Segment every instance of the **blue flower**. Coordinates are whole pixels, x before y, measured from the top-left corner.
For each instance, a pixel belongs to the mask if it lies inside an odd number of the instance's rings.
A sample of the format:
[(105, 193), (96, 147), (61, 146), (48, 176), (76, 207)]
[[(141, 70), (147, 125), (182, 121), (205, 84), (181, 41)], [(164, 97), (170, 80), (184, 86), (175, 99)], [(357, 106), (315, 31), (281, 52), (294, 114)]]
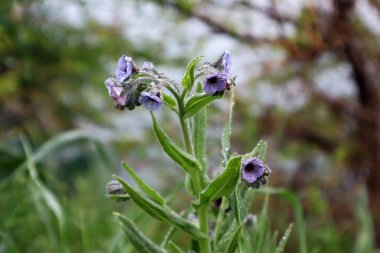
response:
[(134, 71), (136, 71), (136, 69), (133, 64), (132, 59), (131, 57), (128, 57), (124, 55), (122, 55), (119, 59), (117, 68), (115, 72), (115, 76), (116, 78), (119, 82), (123, 82), (131, 76)]
[(215, 73), (207, 76), (206, 77), (203, 84), (203, 88), (206, 93), (210, 95), (218, 95), (224, 91), (227, 87), (227, 83), (228, 79), (226, 74), (224, 73)]
[(152, 111), (160, 109), (162, 106), (162, 100), (160, 97), (160, 92), (155, 93), (151, 93), (146, 91), (143, 91), (140, 96), (139, 101), (139, 103), (144, 105), (147, 108)]
[(230, 78), (232, 73), (231, 72), (231, 57), (228, 51), (225, 51), (221, 57), (221, 64), (223, 68), (223, 72), (229, 77), (227, 78)]
[(244, 160), (241, 167), (241, 172), (242, 180), (244, 181), (251, 186), (256, 186), (256, 181), (264, 175), (265, 167), (264, 163), (259, 159), (257, 158), (251, 158)]
[(113, 78), (109, 78), (105, 80), (105, 85), (111, 98), (116, 102), (116, 108), (123, 110), (125, 108), (127, 96), (124, 92), (124, 87)]

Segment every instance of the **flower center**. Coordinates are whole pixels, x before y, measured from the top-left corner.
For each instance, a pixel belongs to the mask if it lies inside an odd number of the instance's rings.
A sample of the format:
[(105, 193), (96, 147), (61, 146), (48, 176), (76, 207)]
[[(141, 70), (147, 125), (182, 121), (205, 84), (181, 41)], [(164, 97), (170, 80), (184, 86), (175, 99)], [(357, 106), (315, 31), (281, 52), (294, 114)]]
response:
[(258, 169), (256, 167), (254, 164), (250, 163), (245, 166), (245, 170), (248, 172), (251, 172)]

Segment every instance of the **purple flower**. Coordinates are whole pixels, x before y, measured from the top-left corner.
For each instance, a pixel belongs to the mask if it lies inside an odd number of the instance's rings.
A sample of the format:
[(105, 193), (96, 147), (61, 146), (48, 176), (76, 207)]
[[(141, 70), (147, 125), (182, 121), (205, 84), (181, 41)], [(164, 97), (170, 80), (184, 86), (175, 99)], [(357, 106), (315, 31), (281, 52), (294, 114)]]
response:
[(231, 77), (231, 57), (228, 51), (225, 51), (222, 56), (221, 58), (221, 62), (224, 69), (224, 73), (226, 73), (228, 77)]
[(131, 57), (128, 57), (124, 55), (122, 55), (119, 60), (118, 63), (117, 70), (116, 68), (115, 75), (116, 79), (120, 82), (123, 82), (131, 76), (134, 71), (136, 71), (136, 70), (133, 64), (132, 59)]
[(205, 78), (203, 85), (203, 88), (206, 93), (210, 95), (217, 95), (226, 90), (227, 84), (228, 78), (227, 80), (227, 75), (224, 73), (217, 73), (209, 75)]
[(111, 98), (116, 102), (116, 108), (121, 109), (121, 110), (125, 108), (126, 101), (127, 97), (125, 93), (124, 95), (124, 87), (117, 82), (114, 78), (109, 78), (105, 80), (105, 85)]
[(152, 111), (160, 109), (162, 105), (162, 99), (160, 98), (160, 94), (159, 92), (155, 93), (152, 93), (144, 91), (140, 94), (139, 103), (143, 104), (145, 107)]
[(244, 160), (241, 168), (241, 172), (242, 180), (249, 184), (250, 185), (254, 184), (259, 178), (263, 176), (265, 168), (264, 164), (260, 159), (256, 158), (251, 158)]
[(231, 57), (228, 51), (225, 51), (222, 55), (216, 62), (212, 64), (212, 66), (222, 73), (224, 73), (226, 74), (228, 78), (230, 78), (232, 74), (231, 71)]

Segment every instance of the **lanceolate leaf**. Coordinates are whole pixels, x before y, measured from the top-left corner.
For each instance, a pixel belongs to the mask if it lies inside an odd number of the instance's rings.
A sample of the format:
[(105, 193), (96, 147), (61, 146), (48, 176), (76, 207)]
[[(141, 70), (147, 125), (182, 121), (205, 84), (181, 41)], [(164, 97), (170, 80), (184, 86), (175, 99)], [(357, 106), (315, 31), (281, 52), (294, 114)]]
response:
[(166, 94), (166, 93), (162, 92), (163, 96), (164, 99), (163, 100), (165, 105), (169, 107), (169, 108), (175, 112), (177, 112), (177, 103), (171, 96)]
[(276, 253), (283, 253), (285, 248), (285, 246), (289, 238), (290, 234), (292, 230), (293, 224), (291, 223), (288, 227), (283, 236), (280, 242), (279, 243), (278, 247), (276, 249)]
[(260, 140), (254, 149), (249, 153), (245, 155), (244, 155), (243, 159), (252, 157), (256, 157), (262, 160), (263, 161), (265, 161), (267, 147), (267, 143), (265, 141), (261, 140)]
[(216, 96), (212, 96), (207, 94), (196, 94), (187, 101), (185, 105), (184, 119), (188, 118), (196, 114), (211, 102), (217, 99), (219, 99), (223, 97), (223, 95)]
[(164, 131), (158, 124), (153, 114), (154, 113), (151, 113), (153, 124), (153, 128), (156, 135), (163, 149), (186, 173), (193, 174), (200, 170), (200, 164), (192, 157), (175, 144), (174, 142)]
[(126, 217), (122, 215), (119, 213), (114, 212), (113, 214), (118, 220), (122, 226), (125, 233), (132, 244), (139, 253), (166, 253), (166, 251), (155, 244), (141, 233), (138, 227), (131, 221)]
[(202, 109), (199, 113), (194, 116), (193, 120), (192, 135), (194, 148), (195, 156), (201, 164), (203, 170), (207, 170), (207, 162), (206, 141), (206, 109)]
[(63, 209), (55, 195), (46, 187), (38, 176), (37, 168), (33, 160), (32, 151), (30, 146), (23, 136), (20, 137), (26, 156), (26, 160), (27, 166), (29, 173), (30, 178), (34, 185), (33, 190), (34, 191), (41, 196), (41, 198), (45, 203), (50, 210), (55, 216), (58, 222), (60, 230), (63, 228), (65, 221)]
[(136, 191), (136, 190), (120, 177), (114, 176), (114, 179), (118, 181), (123, 187), (123, 188), (129, 195), (134, 202), (147, 213), (154, 218), (161, 221), (165, 221), (183, 230), (188, 233), (195, 238), (199, 239), (206, 238), (206, 235), (191, 223), (188, 220), (184, 219), (177, 214), (166, 206), (162, 206), (153, 201)]
[(241, 232), (243, 228), (244, 223), (241, 223), (237, 228), (234, 233), (228, 246), (225, 252), (228, 253), (234, 253), (236, 249), (239, 239)]
[(182, 81), (182, 86), (184, 87), (183, 94), (184, 92), (183, 96), (187, 91), (191, 90), (195, 79), (194, 75), (194, 71), (196, 66), (203, 58), (203, 56), (198, 56), (191, 61), (187, 67), (185, 74)]
[(143, 192), (151, 199), (161, 205), (165, 205), (165, 202), (163, 197), (157, 192), (143, 181), (136, 173), (126, 162), (122, 162), (122, 166), (123, 166), (125, 170), (136, 183)]
[(184, 252), (179, 246), (174, 243), (175, 242), (170, 241), (168, 244), (168, 249), (170, 253), (184, 253)]
[(225, 170), (209, 184), (207, 188), (200, 193), (200, 197), (198, 201), (193, 204), (196, 209), (201, 205), (205, 205), (216, 199), (217, 199), (223, 196), (227, 197), (232, 194), (239, 180), (240, 172), (241, 160), (241, 156), (237, 156), (230, 159)]

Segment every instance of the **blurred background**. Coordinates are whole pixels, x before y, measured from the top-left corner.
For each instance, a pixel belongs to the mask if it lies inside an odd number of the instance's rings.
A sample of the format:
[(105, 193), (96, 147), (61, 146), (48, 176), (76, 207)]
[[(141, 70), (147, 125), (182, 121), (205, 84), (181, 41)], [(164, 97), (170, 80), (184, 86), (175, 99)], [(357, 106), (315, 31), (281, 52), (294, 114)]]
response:
[[(88, 252), (133, 252), (112, 215), (115, 210), (132, 215), (144, 232), (158, 240), (167, 226), (145, 217), (132, 203), (115, 203), (105, 198), (105, 186), (114, 174), (122, 174), (120, 161), (125, 160), (165, 196), (171, 198), (176, 211), (185, 206), (184, 200), (190, 201), (181, 185), (184, 176), (162, 152), (152, 130), (148, 111), (141, 107), (131, 111), (114, 109), (103, 83), (108, 76), (112, 76), (119, 57), (123, 54), (131, 56), (140, 67), (144, 60), (151, 60), (158, 68), (177, 81), (181, 80), (186, 64), (195, 56), (204, 55), (206, 60), (212, 62), (226, 49), (232, 54), (232, 71), (237, 75), (235, 115), (233, 119), (232, 152), (249, 152), (260, 139), (268, 141), (267, 163), (272, 170), (270, 186), (289, 189), (301, 200), (305, 222), (308, 252), (374, 252), (380, 245), (380, 0), (216, 0), (212, 1), (174, 0), (141, 1), (123, 0), (94, 1), (84, 0), (1, 0), (0, 8), (0, 252)], [(221, 100), (209, 107), (208, 152), (211, 170), (220, 163), (220, 138), (228, 107), (226, 100)], [(271, 196), (269, 214), (272, 230), (283, 231), (294, 218), (290, 203), (277, 196)], [(171, 136), (178, 135), (178, 123), (169, 110), (163, 109), (158, 115)], [(298, 252), (297, 234), (293, 230), (286, 252)], [(262, 203), (258, 197), (251, 211), (255, 213)]]

